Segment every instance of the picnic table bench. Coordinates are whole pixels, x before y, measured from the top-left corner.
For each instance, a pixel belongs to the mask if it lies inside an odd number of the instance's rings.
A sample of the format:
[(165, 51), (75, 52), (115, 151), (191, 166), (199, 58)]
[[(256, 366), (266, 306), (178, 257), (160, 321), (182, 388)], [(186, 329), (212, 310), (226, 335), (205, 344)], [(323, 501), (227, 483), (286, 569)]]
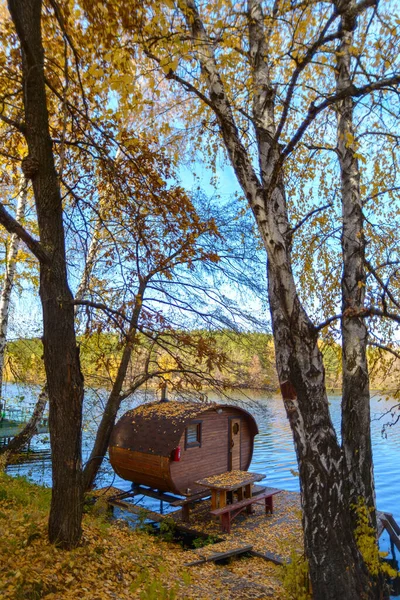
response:
[(253, 494), (253, 484), (265, 478), (265, 474), (253, 473), (246, 471), (234, 470), (236, 471), (230, 471), (199, 480), (194, 483), (207, 488), (211, 494), (211, 509), (222, 508), (227, 504), (228, 498), (233, 502), (233, 494), (236, 493), (239, 501), (246, 497), (251, 497)]
[(202, 492), (189, 496), (186, 498), (172, 502), (170, 506), (177, 507), (181, 507), (182, 515), (182, 521), (189, 522), (189, 512), (190, 508), (194, 505), (194, 503), (198, 501), (210, 497), (210, 491), (202, 491)]
[(265, 509), (266, 513), (273, 513), (273, 496), (283, 491), (275, 488), (265, 488), (265, 490), (255, 496), (248, 497), (238, 502), (235, 502), (210, 511), (212, 515), (217, 516), (221, 518), (221, 526), (224, 531), (229, 534), (230, 530), (231, 521), (245, 509), (250, 513), (252, 512), (252, 504), (265, 500)]

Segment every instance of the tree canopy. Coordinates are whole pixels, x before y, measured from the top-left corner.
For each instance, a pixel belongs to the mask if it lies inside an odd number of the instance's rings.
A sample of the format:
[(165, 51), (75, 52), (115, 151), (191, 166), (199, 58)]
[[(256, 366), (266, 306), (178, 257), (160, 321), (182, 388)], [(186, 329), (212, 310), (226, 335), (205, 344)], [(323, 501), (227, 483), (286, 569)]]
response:
[[(6, 185), (10, 186), (20, 167), (34, 188), (39, 240), (0, 205), (0, 223), (22, 239), (40, 263), (40, 284), (45, 328), (44, 349), (55, 454), (60, 451), (62, 407), (73, 405), (71, 428), (71, 480), (78, 491), (70, 502), (78, 507), (81, 487), (79, 418), (83, 391), (75, 333), (75, 312), (82, 327), (83, 313), (74, 307), (87, 306), (87, 325), (123, 331), (124, 351), (110, 399), (115, 416), (126, 370), (138, 332), (156, 343), (160, 328), (188, 347), (194, 342), (177, 325), (176, 316), (190, 311), (202, 320), (208, 311), (190, 304), (199, 292), (210, 300), (211, 280), (206, 278), (215, 265), (220, 276), (230, 274), (262, 295), (269, 307), (279, 382), (297, 453), (301, 483), (305, 546), (315, 598), (379, 598), (381, 581), (371, 579), (355, 538), (357, 514), (353, 507), (358, 497), (367, 506), (376, 525), (370, 437), (368, 344), (396, 355), (400, 300), (397, 237), (399, 213), (398, 174), (399, 19), (396, 0), (343, 0), (321, 1), (249, 0), (245, 2), (180, 0), (45, 2), (38, 0), (9, 0), (10, 19), (4, 11), (0, 34), (3, 43), (0, 58), (1, 136)], [(180, 165), (199, 162), (218, 173), (219, 165), (230, 165), (239, 208), (233, 220), (246, 213), (244, 200), (253, 219), (247, 235), (254, 241), (251, 252), (258, 270), (257, 244), (267, 255), (267, 292), (256, 286), (251, 276), (237, 278), (238, 249), (244, 240), (237, 228), (230, 233), (235, 245), (221, 234), (213, 215), (203, 213), (177, 181)], [(343, 370), (342, 436), (339, 442), (329, 414), (321, 339), (341, 341)], [(73, 544), (79, 536), (79, 509), (64, 532), (53, 525), (53, 540), (61, 533)], [(81, 249), (86, 257), (75, 301), (68, 287), (73, 264), (82, 264)], [(66, 339), (61, 370), (55, 378), (55, 354)], [(57, 477), (53, 497), (61, 499), (61, 469), (55, 459)], [(204, 339), (193, 343), (200, 358), (204, 357)], [(194, 273), (199, 262), (201, 286), (186, 273)], [(212, 292), (213, 309), (222, 298)], [(211, 345), (210, 362), (219, 360)], [(178, 280), (185, 293), (173, 291)], [(228, 314), (214, 311), (221, 322)]]

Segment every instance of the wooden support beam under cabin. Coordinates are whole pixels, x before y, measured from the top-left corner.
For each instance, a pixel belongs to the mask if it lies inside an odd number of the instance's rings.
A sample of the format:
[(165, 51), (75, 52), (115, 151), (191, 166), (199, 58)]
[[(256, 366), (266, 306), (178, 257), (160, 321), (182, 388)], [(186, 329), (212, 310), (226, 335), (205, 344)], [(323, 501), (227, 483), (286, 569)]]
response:
[[(141, 515), (145, 512), (147, 518), (155, 522), (161, 522), (171, 515), (162, 515), (156, 512), (117, 498), (113, 496), (106, 499), (110, 506), (121, 508), (121, 509), (136, 515)], [(201, 538), (206, 540), (209, 536), (209, 534), (186, 526), (179, 522), (176, 522), (176, 529), (184, 533), (195, 537), (196, 538)]]
[(167, 502), (174, 506), (175, 506), (175, 502), (180, 501), (180, 498), (154, 489), (145, 487), (140, 485), (132, 485), (132, 495), (143, 495), (159, 500)]
[(109, 505), (117, 507), (127, 511), (136, 515), (142, 515), (144, 510), (148, 519), (156, 522), (160, 522), (164, 520), (165, 516), (158, 513), (130, 503), (123, 500), (119, 500), (114, 498), (107, 499)]
[(210, 497), (210, 492), (206, 490), (205, 490), (187, 497), (186, 498), (177, 500), (173, 502), (171, 502), (171, 506), (178, 507), (182, 507), (187, 504), (208, 498)]

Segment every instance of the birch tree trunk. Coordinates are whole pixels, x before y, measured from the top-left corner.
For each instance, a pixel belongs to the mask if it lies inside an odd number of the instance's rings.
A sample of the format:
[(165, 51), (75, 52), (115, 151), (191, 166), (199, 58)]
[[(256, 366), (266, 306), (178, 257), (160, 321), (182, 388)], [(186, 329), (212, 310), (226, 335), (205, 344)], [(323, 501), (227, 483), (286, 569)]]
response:
[(253, 81), (253, 114), (252, 123), (256, 132), (260, 174), (259, 178), (241, 141), (224, 85), (220, 76), (213, 51), (213, 44), (208, 37), (194, 0), (180, 0), (179, 5), (196, 45), (196, 51), (209, 92), (209, 104), (215, 112), (226, 149), (237, 178), (252, 210), (268, 255), (268, 289), (278, 374), (287, 415), (292, 429), (299, 466), (306, 554), (308, 558), (314, 599), (322, 600), (354, 600), (358, 598), (373, 598), (368, 573), (355, 541), (350, 514), (346, 464), (330, 418), (322, 356), (318, 346), (318, 334), (299, 301), (291, 265), (290, 231), (283, 181), (278, 175), (281, 163), (280, 148), (275, 136), (274, 114), (276, 97), (269, 75), (268, 54), (261, 0), (248, 0), (249, 50)]
[[(102, 221), (100, 214), (96, 219), (84, 267), (75, 297), (75, 301), (79, 301), (83, 299), (87, 291), (92, 273), (96, 264), (100, 241), (100, 229), (101, 231)], [(76, 305), (75, 312), (77, 316), (79, 313), (80, 306)]]
[(80, 539), (83, 502), (81, 455), (81, 442), (83, 381), (75, 335), (73, 299), (68, 283), (66, 264), (62, 201), (55, 165), (48, 119), (44, 67), (44, 53), (41, 34), (42, 0), (9, 0), (8, 5), (20, 44), (22, 63), (24, 114), (24, 131), (29, 153), (22, 164), (24, 174), (32, 180), (37, 214), (41, 249), (40, 278), (40, 295), (42, 304), (44, 357), (49, 397), (49, 422), (52, 459), (53, 487), (49, 523), (49, 540), (63, 547), (72, 547), (78, 544)]
[[(16, 262), (19, 246), (19, 237), (15, 234), (11, 234), (8, 249), (4, 279), (0, 297), (0, 400), (2, 395), (3, 376), (5, 353), (7, 338), (9, 315), (10, 300), (13, 287), (16, 268)], [(16, 219), (19, 223), (24, 219), (27, 201), (27, 180), (22, 175), (21, 180), (21, 186), (18, 195), (16, 211)]]
[[(341, 324), (343, 377), (342, 388), (342, 442), (348, 470), (350, 487), (350, 502), (355, 505), (362, 499), (370, 509), (375, 509), (375, 499), (370, 424), (370, 398), (367, 350), (368, 331), (364, 318), (353, 315), (362, 313), (365, 305), (365, 244), (364, 227), (360, 187), (360, 173), (358, 160), (356, 155), (355, 136), (353, 121), (354, 100), (350, 97), (337, 104), (338, 134), (338, 151), (341, 173), (342, 213), (343, 219), (342, 240), (343, 263), (342, 284), (342, 319)], [(338, 93), (352, 84), (350, 51), (354, 42), (353, 32), (356, 26), (355, 1), (351, 0), (337, 0), (336, 5), (341, 16), (342, 30), (342, 37), (337, 53), (337, 87)]]

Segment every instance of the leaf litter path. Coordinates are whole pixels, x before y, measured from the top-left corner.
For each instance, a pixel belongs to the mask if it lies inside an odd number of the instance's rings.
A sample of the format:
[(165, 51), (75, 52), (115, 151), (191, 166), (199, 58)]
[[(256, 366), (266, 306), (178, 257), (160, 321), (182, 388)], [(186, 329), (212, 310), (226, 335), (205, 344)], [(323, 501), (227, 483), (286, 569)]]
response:
[[(187, 551), (187, 562), (204, 557), (206, 559), (217, 552), (223, 553), (250, 545), (259, 556), (274, 555), (288, 560), (293, 551), (302, 551), (303, 539), (301, 524), (300, 494), (284, 491), (275, 497), (273, 515), (266, 515), (264, 504), (254, 504), (254, 513), (250, 515), (243, 513), (234, 520), (230, 534), (221, 533), (219, 521), (211, 518), (210, 511), (210, 501), (198, 502), (190, 512), (190, 528), (206, 535), (218, 537), (222, 542), (204, 547), (196, 551)], [(285, 598), (280, 579), (280, 568), (271, 562), (267, 562), (261, 558), (248, 557), (235, 560), (222, 567), (207, 562), (190, 568), (202, 574), (207, 583), (207, 587), (212, 591), (209, 597), (221, 600), (225, 598), (242, 599)], [(176, 521), (178, 528), (181, 523), (181, 510), (169, 515)], [(199, 597), (202, 597), (199, 589)]]
[[(279, 600), (287, 600), (287, 595), (282, 587), (281, 567), (265, 560), (261, 556), (277, 556), (284, 560), (290, 558), (292, 552), (301, 552), (303, 547), (303, 538), (301, 524), (300, 494), (284, 491), (275, 497), (273, 514), (266, 515), (264, 504), (253, 504), (254, 513), (249, 515), (244, 512), (235, 519), (232, 525), (230, 534), (222, 533), (219, 520), (214, 520), (210, 514), (211, 504), (209, 500), (200, 501), (190, 510), (190, 523), (183, 522), (181, 509), (164, 516), (150, 511), (149, 517), (159, 521), (173, 518), (178, 529), (205, 537), (218, 538), (219, 543), (207, 545), (197, 550), (182, 550), (181, 560), (183, 565), (197, 561), (202, 557), (206, 558), (217, 552), (225, 553), (235, 549), (251, 546), (256, 556), (245, 555), (238, 560), (230, 560), (228, 564), (222, 565), (207, 561), (195, 566), (189, 567), (192, 581), (186, 587), (184, 596), (178, 595), (176, 600), (184, 600), (196, 598), (203, 600), (260, 600), (272, 598)], [(125, 508), (131, 512), (137, 513), (144, 509), (130, 506), (125, 502), (115, 503), (110, 499), (112, 504)], [(111, 487), (106, 495), (106, 500), (122, 490)]]

